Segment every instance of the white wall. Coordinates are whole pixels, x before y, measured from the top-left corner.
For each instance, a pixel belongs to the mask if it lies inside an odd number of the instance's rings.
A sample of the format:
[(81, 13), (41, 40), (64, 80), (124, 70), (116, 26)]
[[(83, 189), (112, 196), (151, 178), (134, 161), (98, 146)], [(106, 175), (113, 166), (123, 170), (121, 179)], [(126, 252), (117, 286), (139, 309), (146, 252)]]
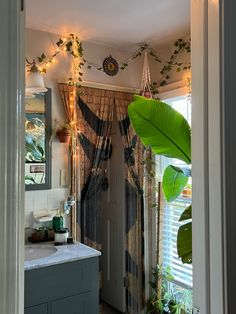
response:
[[(172, 54), (175, 49), (174, 42), (173, 40), (168, 43), (167, 44), (153, 47), (155, 49), (159, 56), (161, 56), (165, 61), (169, 61)], [(149, 56), (149, 60), (150, 72), (152, 81), (156, 81), (157, 82), (160, 80), (161, 76), (160, 72), (163, 65), (160, 63), (156, 62), (153, 58), (154, 57)], [(184, 71), (176, 72), (176, 68), (175, 68), (169, 73), (170, 79), (168, 80), (168, 84), (180, 81), (186, 79), (186, 75), (190, 72), (188, 71)], [(191, 53), (187, 53), (184, 51), (183, 53), (179, 54), (176, 60), (178, 62), (190, 62)], [(189, 39), (185, 36), (185, 40)], [(182, 38), (181, 35), (180, 38)]]

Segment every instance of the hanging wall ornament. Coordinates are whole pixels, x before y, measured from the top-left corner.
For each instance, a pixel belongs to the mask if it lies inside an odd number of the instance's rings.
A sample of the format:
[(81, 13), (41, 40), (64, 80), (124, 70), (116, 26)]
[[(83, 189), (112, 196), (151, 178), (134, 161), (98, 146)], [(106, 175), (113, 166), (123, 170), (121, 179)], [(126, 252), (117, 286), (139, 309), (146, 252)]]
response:
[(104, 59), (103, 64), (103, 70), (106, 74), (110, 76), (114, 76), (118, 73), (119, 69), (119, 66), (117, 61), (110, 55), (110, 56)]
[(144, 54), (144, 60), (142, 76), (141, 89), (141, 94), (146, 97), (148, 98), (152, 98), (151, 85), (151, 79), (149, 66), (148, 62), (147, 51), (145, 51)]

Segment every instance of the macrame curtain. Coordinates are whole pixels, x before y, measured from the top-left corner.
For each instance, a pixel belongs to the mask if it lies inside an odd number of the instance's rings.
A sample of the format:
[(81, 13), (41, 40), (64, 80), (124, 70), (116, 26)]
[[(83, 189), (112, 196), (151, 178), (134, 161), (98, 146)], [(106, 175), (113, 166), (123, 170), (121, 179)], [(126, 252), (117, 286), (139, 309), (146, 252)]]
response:
[(132, 99), (132, 95), (123, 93), (115, 92), (115, 98), (116, 112), (123, 144), (124, 148), (126, 175), (125, 183), (126, 197), (126, 271), (128, 284), (126, 288), (127, 313), (140, 313), (144, 305), (144, 209), (143, 186), (143, 168), (142, 164), (143, 158), (143, 146), (132, 128), (128, 114), (128, 106)]
[(81, 238), (82, 242), (94, 248), (101, 250), (101, 233), (102, 221), (101, 194), (103, 189), (106, 189), (107, 181), (106, 175), (107, 163), (110, 153), (111, 144), (110, 133), (113, 118), (114, 100), (114, 96), (112, 91), (82, 87), (80, 89), (80, 96), (77, 102), (77, 114), (79, 118), (80, 138), (80, 143), (81, 147), (80, 152), (80, 176), (81, 196), (80, 200), (81, 218)]
[[(77, 91), (80, 95), (77, 99), (76, 121), (79, 131), (77, 145), (79, 145), (79, 183), (80, 191), (78, 194), (78, 225), (81, 226), (81, 238), (82, 242), (101, 251), (101, 227), (102, 215), (101, 198), (103, 191), (107, 189), (109, 183), (106, 178), (107, 162), (111, 153), (111, 145), (110, 132), (114, 114), (117, 114), (117, 118), (123, 143), (125, 160), (125, 172), (126, 176), (124, 186), (126, 193), (126, 227), (125, 244), (126, 250), (125, 254), (126, 262), (126, 293), (127, 313), (140, 313), (143, 307), (144, 301), (144, 239), (143, 235), (144, 227), (144, 217), (143, 180), (143, 169), (142, 165), (143, 153), (143, 147), (140, 142), (131, 125), (127, 113), (128, 105), (132, 100), (132, 94), (104, 90), (86, 87), (82, 87)], [(60, 88), (62, 93), (64, 106), (67, 107), (68, 98), (70, 87), (64, 84), (60, 84)]]

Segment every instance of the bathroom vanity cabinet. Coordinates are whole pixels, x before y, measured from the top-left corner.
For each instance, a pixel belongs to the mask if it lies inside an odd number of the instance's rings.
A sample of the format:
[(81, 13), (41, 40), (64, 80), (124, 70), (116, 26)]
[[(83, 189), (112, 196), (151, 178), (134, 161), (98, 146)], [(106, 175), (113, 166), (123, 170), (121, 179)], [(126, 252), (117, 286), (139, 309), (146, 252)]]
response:
[(58, 264), (49, 266), (25, 270), (25, 314), (99, 314), (99, 282), (98, 278), (99, 270), (99, 256), (92, 257)]

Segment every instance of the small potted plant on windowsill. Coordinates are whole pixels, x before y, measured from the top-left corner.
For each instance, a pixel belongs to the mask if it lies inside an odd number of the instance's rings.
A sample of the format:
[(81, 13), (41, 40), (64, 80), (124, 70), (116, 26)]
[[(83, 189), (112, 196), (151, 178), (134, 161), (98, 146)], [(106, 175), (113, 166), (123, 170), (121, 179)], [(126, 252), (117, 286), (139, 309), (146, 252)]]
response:
[(191, 184), (187, 184), (186, 186), (181, 193), (181, 196), (185, 198), (191, 198), (192, 196), (192, 186)]

